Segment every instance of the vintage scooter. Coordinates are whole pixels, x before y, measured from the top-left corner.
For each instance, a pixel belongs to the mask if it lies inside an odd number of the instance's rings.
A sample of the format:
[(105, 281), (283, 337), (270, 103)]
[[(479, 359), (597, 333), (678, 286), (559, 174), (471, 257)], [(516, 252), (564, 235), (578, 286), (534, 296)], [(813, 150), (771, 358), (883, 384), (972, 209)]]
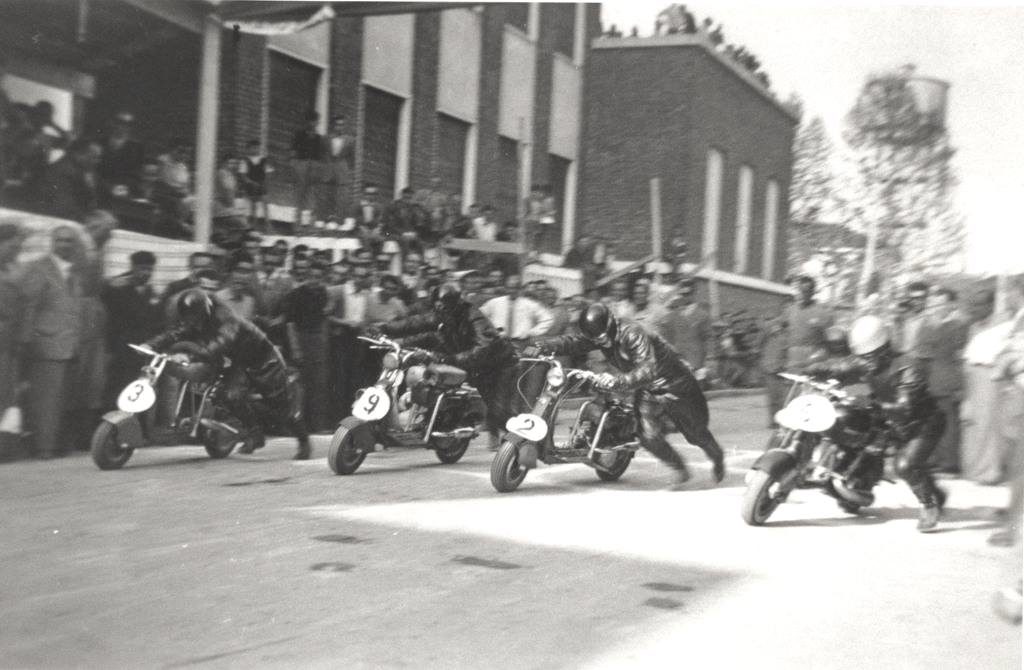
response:
[(144, 346), (128, 344), (133, 350), (150, 358), (149, 363), (142, 368), (142, 375), (123, 389), (117, 400), (118, 409), (107, 413), (93, 433), (90, 450), (93, 461), (102, 470), (119, 469), (129, 460), (135, 449), (147, 446), (148, 435), (140, 416), (155, 404), (157, 383), (165, 372), (182, 381), (171, 426), (192, 441), (202, 443), (211, 458), (220, 459), (227, 457), (238, 443), (242, 442), (241, 432), (227, 412), (214, 401), (223, 381), (223, 370), (204, 362), (192, 361), (184, 365), (171, 361), (174, 349), (169, 353), (161, 353)]
[(782, 373), (778, 375), (792, 383), (785, 406), (774, 415), (778, 427), (772, 435), (767, 449), (752, 466), (746, 477), (746, 487), (741, 510), (742, 519), (749, 525), (762, 525), (795, 488), (818, 488), (834, 499), (845, 512), (853, 513), (874, 503), (873, 487), (884, 478), (886, 458), (892, 456), (905, 440), (877, 407), (854, 387), (843, 389), (838, 381), (819, 381), (804, 375)]
[[(601, 481), (614, 482), (626, 471), (640, 445), (636, 435), (637, 427), (632, 406), (612, 394), (598, 392), (597, 397), (584, 401), (577, 412), (568, 437), (565, 441), (556, 440), (555, 433), (557, 421), (563, 402), (594, 382), (596, 375), (588, 370), (565, 368), (554, 356), (542, 355), (537, 357), (519, 358), (520, 362), (547, 365), (546, 383), (531, 412), (510, 418), (506, 424), (508, 434), (493, 459), (490, 474), (493, 487), (499, 492), (513, 492), (524, 480), (528, 471), (536, 466), (538, 460), (547, 463), (582, 463), (594, 468)], [(520, 384), (531, 371), (527, 370), (520, 378)]]
[(467, 373), (458, 367), (433, 363), (424, 365), (421, 361), (430, 359), (432, 355), (424, 350), (403, 347), (400, 343), (385, 336), (369, 337), (359, 336), (374, 349), (384, 351), (381, 374), (375, 383), (359, 392), (352, 406), (352, 415), (342, 420), (332, 439), (327, 460), (334, 474), (345, 475), (355, 473), (368, 453), (376, 450), (400, 448), (423, 448), (433, 450), (439, 461), (448, 464), (456, 463), (465, 453), (471, 440), (478, 435), (477, 427), (485, 417), (486, 408), (478, 392), (465, 384)]

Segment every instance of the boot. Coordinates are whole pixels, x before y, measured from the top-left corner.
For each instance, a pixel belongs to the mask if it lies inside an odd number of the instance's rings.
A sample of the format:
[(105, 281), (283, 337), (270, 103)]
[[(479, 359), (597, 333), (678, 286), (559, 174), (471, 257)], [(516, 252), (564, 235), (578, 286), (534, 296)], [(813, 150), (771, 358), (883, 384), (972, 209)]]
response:
[(311, 445), (308, 437), (299, 439), (298, 450), (292, 460), (309, 460), (311, 456)]
[(713, 469), (712, 471), (713, 477), (716, 483), (721, 483), (726, 475), (725, 467), (724, 456), (720, 456), (713, 461)]
[(688, 467), (683, 463), (675, 468), (676, 476), (676, 481), (670, 486), (670, 490), (683, 490), (685, 486), (691, 477)]
[(252, 428), (244, 439), (242, 446), (238, 449), (238, 453), (243, 454), (251, 454), (256, 450), (265, 447), (265, 437), (262, 431), (258, 428)]
[(936, 528), (939, 519), (941, 514), (941, 508), (936, 502), (930, 502), (923, 505), (920, 510), (919, 520), (917, 526), (918, 531), (924, 533), (933, 532)]

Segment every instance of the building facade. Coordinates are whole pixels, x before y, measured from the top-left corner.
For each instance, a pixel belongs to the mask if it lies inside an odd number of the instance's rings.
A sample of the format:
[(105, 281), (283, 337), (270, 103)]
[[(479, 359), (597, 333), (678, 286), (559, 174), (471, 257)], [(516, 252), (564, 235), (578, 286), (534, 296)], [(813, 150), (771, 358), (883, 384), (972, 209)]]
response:
[(791, 148), (797, 120), (758, 80), (716, 51), (701, 33), (635, 38), (600, 38), (593, 41), (586, 72), (583, 166), (579, 215), (583, 230), (615, 241), (617, 259), (642, 259), (658, 248), (652, 241), (652, 178), (660, 180), (660, 249), (669, 249), (674, 238), (686, 240), (689, 259), (700, 268), (699, 275), (718, 280), (724, 302), (756, 307), (761, 294), (780, 297), (789, 292), (781, 283), (785, 276), (788, 193), (792, 160)]
[[(3, 48), (12, 66), (3, 84), (29, 105), (50, 94), (59, 97), (58, 113), (68, 129), (77, 134), (99, 129), (115, 112), (128, 111), (136, 116), (138, 134), (152, 154), (164, 150), (180, 138), (193, 139), (200, 124), (203, 67), (214, 61), (216, 88), (218, 150), (239, 152), (255, 138), (279, 167), (271, 179), (271, 198), (282, 218), (290, 218), (293, 179), (288, 163), (291, 139), (310, 109), (319, 111), (321, 132), (335, 115), (345, 115), (357, 142), (353, 189), (373, 181), (387, 198), (405, 188), (436, 188), (461, 195), (464, 203), (492, 204), (502, 219), (517, 218), (533, 183), (549, 186), (557, 201), (565, 239), (571, 239), (579, 171), (583, 76), (588, 43), (601, 30), (598, 3), (403, 4), (410, 11), (396, 14), (390, 3), (358, 3), (360, 14), (350, 15), (344, 2), (334, 6), (337, 17), (293, 34), (262, 36), (235, 30), (227, 18), (210, 34), (209, 21), (217, 21), (215, 2), (160, 3), (149, 0), (103, 0), (87, 3), (15, 0), (0, 7), (0, 17), (13, 35)], [(559, 251), (563, 235), (552, 235), (554, 251)], [(205, 57), (211, 43), (219, 54), (215, 60)], [(28, 36), (43, 34), (43, 43)]]

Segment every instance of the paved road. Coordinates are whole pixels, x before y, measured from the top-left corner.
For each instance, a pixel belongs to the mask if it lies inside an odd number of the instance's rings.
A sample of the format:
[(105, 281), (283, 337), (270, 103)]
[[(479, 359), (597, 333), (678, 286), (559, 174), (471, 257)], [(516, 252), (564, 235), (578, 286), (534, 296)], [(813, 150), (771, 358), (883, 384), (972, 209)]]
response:
[(924, 537), (913, 530), (916, 508), (906, 488), (882, 484), (877, 511), (858, 518), (845, 515), (815, 491), (799, 491), (766, 528), (747, 528), (738, 517), (743, 470), (764, 441), (763, 408), (756, 397), (714, 400), (714, 427), (728, 451), (732, 472), (724, 486), (710, 487), (707, 464), (693, 447), (685, 447), (696, 474), (689, 491), (669, 491), (670, 473), (650, 457), (640, 457), (618, 484), (602, 484), (584, 465), (548, 467), (531, 473), (519, 492), (500, 496), (491, 489), (487, 475), (491, 454), (476, 444), (459, 465), (440, 465), (428, 451), (374, 453), (352, 477), (334, 477), (325, 465), (326, 437), (317, 444), (317, 461), (290, 462), (293, 444), (276, 440), (256, 455), (211, 462), (199, 447), (139, 451), (122, 471), (100, 473), (86, 456), (5, 465), (0, 471), (3, 524), (0, 548), (0, 667), (173, 668), (321, 667), (326, 668), (747, 668), (1019, 668), (1020, 631), (989, 614), (989, 594), (1012, 575), (1012, 553), (985, 545), (993, 507), (1004, 504), (1004, 491), (951, 481), (950, 520), (940, 533)]

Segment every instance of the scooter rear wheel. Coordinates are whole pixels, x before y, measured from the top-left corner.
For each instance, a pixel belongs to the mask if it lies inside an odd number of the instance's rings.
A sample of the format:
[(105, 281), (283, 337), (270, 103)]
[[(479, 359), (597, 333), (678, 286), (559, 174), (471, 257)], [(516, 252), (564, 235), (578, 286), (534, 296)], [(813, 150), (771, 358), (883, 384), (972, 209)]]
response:
[(517, 489), (524, 480), (529, 469), (519, 466), (518, 453), (519, 444), (506, 440), (501, 445), (492, 462), (490, 474), (493, 487), (499, 492), (511, 492)]
[(348, 475), (354, 473), (359, 467), (365, 458), (368, 451), (372, 450), (376, 441), (372, 431), (371, 425), (353, 417), (348, 417), (342, 421), (332, 437), (327, 459), (329, 466), (334, 473), (340, 475)]
[(130, 458), (134, 451), (134, 448), (124, 448), (119, 444), (116, 426), (103, 420), (94, 432), (90, 444), (90, 453), (95, 464), (102, 470), (109, 470), (120, 469)]
[(617, 481), (625, 472), (628, 468), (634, 456), (634, 452), (628, 451), (624, 451), (616, 454), (613, 462), (606, 470), (598, 469), (595, 470), (599, 479), (605, 482), (610, 482)]
[(459, 461), (466, 452), (470, 443), (470, 438), (444, 438), (434, 445), (434, 451), (437, 458), (441, 463), (448, 464), (453, 464)]

